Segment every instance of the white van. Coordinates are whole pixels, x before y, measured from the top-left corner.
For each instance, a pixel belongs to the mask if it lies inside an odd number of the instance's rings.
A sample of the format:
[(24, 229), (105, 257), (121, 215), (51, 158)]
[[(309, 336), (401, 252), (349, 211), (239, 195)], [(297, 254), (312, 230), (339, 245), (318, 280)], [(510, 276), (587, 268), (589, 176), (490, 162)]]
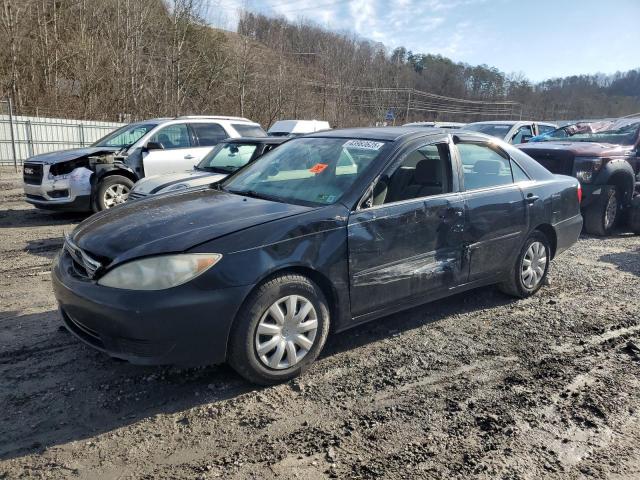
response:
[(309, 120), (281, 120), (276, 122), (268, 129), (268, 135), (273, 136), (279, 136), (294, 137), (325, 130), (330, 130), (331, 128), (327, 121)]

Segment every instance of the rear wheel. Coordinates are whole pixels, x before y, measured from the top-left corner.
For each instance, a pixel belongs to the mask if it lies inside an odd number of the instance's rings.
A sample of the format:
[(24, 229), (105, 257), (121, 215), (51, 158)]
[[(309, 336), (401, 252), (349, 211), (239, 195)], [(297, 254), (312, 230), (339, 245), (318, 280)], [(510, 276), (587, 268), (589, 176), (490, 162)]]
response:
[(620, 201), (616, 186), (603, 186), (601, 195), (600, 193), (592, 204), (587, 207), (584, 213), (584, 228), (587, 233), (600, 236), (605, 236), (610, 235), (620, 215)]
[(541, 231), (534, 231), (526, 240), (506, 281), (499, 285), (500, 290), (507, 294), (520, 298), (525, 298), (534, 294), (541, 288), (547, 275), (550, 261), (550, 246), (547, 238)]
[(133, 186), (133, 182), (129, 178), (119, 175), (110, 175), (101, 181), (96, 190), (94, 202), (94, 211), (100, 211), (108, 209), (126, 202), (130, 191)]
[(329, 330), (329, 310), (324, 296), (318, 286), (308, 278), (300, 275), (289, 274), (276, 277), (265, 283), (252, 293), (240, 310), (231, 333), (229, 347), (228, 362), (238, 373), (251, 382), (266, 385), (278, 383), (298, 376), (315, 360), (323, 347)]

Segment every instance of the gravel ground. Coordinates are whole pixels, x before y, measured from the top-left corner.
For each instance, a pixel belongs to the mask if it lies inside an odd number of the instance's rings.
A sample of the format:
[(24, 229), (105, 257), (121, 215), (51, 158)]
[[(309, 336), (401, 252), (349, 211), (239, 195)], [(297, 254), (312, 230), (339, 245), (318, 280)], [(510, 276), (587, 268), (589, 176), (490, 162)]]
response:
[(50, 283), (49, 266), (65, 231), (69, 231), (83, 216), (40, 212), (23, 202), (19, 176), (4, 169), (0, 179), (0, 478), (330, 478), (640, 478), (640, 339), (640, 237), (621, 233), (609, 239), (586, 237), (552, 263), (549, 285), (531, 299), (516, 301), (491, 288), (479, 289), (386, 318), (330, 339), (321, 358), (300, 380), (262, 389), (245, 383), (226, 366), (192, 369), (138, 367), (115, 361), (84, 346), (61, 328)]

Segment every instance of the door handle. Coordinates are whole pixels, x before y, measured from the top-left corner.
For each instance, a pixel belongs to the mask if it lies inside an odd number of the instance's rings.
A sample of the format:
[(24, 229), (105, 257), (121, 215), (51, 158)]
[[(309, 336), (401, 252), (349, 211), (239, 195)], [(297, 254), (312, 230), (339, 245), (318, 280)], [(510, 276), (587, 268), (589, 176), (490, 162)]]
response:
[(196, 158), (193, 155), (189, 154), (188, 154), (184, 156), (184, 159), (191, 159)]
[(539, 199), (539, 196), (532, 194), (534, 193), (530, 193), (526, 196), (526, 200), (528, 204), (532, 204), (537, 200)]

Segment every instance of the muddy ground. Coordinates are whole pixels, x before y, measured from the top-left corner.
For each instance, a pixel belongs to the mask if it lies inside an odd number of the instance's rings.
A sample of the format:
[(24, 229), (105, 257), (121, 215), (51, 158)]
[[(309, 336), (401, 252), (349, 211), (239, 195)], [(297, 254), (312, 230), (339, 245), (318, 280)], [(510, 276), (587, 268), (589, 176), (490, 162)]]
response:
[(18, 176), (5, 169), (0, 176), (0, 478), (385, 478), (640, 478), (640, 352), (633, 347), (640, 344), (640, 237), (622, 233), (607, 239), (585, 237), (569, 252), (556, 259), (550, 273), (551, 284), (533, 298), (516, 301), (491, 288), (480, 289), (387, 318), (331, 338), (316, 365), (298, 381), (262, 389), (247, 384), (225, 366), (196, 369), (138, 367), (115, 361), (85, 346), (60, 328), (48, 267), (66, 232), (84, 217), (41, 212), (24, 203)]

